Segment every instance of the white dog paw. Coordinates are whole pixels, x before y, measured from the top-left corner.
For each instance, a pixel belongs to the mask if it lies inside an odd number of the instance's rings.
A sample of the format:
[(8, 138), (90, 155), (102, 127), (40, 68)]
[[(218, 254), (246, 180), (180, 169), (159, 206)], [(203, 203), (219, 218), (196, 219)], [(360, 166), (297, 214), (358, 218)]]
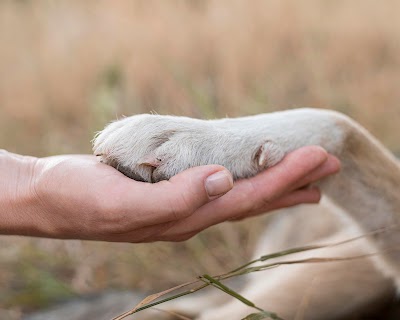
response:
[(95, 137), (93, 150), (95, 154), (101, 157), (102, 162), (114, 167), (127, 176), (139, 181), (156, 182), (167, 179), (188, 168), (201, 165), (214, 164), (222, 165), (232, 172), (235, 179), (244, 178), (253, 176), (265, 168), (275, 165), (284, 157), (285, 153), (279, 145), (266, 137), (256, 137), (248, 131), (235, 128), (219, 121), (207, 121), (181, 117), (153, 115), (144, 114), (125, 118), (110, 124)]

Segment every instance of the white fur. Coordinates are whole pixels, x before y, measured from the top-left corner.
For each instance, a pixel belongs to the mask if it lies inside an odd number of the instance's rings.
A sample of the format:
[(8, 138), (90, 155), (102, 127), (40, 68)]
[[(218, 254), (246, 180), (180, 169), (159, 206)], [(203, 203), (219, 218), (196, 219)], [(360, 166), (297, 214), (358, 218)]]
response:
[[(299, 219), (293, 214), (275, 220), (266, 231), (258, 252), (263, 254), (298, 245), (324, 241), (334, 241), (351, 237), (357, 232), (366, 234), (381, 228), (388, 228), (387, 232), (378, 233), (355, 244), (341, 247), (328, 247), (317, 252), (305, 253), (299, 256), (350, 256), (370, 252), (381, 252), (374, 265), (368, 260), (309, 265), (305, 264), (280, 268), (251, 276), (243, 294), (261, 306), (277, 312), (287, 319), (335, 319), (361, 309), (389, 293), (392, 285), (384, 276), (392, 278), (394, 282), (400, 284), (400, 231), (398, 227), (400, 219), (400, 167), (395, 158), (361, 126), (340, 113), (315, 109), (299, 109), (241, 118), (204, 121), (182, 117), (151, 115), (138, 115), (115, 122), (106, 127), (94, 140), (94, 152), (101, 156), (103, 162), (112, 165), (128, 176), (138, 180), (156, 182), (168, 178), (189, 167), (206, 164), (220, 164), (228, 168), (237, 179), (250, 177), (280, 161), (288, 152), (306, 145), (319, 145), (342, 160), (341, 173), (322, 182), (319, 186), (330, 203), (329, 209), (308, 209), (313, 213), (308, 217), (303, 213)], [(232, 300), (223, 305), (211, 307), (207, 312), (196, 310), (195, 303), (186, 306), (192, 306), (199, 319), (239, 319), (250, 312), (243, 304)], [(312, 291), (306, 303), (304, 296), (307, 289)], [(346, 217), (347, 223), (339, 222), (338, 216)], [(284, 241), (285, 237), (298, 239), (294, 241)], [(383, 273), (377, 272), (376, 265)], [(322, 210), (327, 214), (316, 213)]]

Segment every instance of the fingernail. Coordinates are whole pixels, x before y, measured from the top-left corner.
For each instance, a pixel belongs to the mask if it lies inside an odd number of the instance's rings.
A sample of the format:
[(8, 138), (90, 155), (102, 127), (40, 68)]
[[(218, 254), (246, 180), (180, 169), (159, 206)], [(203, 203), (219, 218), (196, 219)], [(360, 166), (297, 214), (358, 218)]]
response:
[(228, 171), (224, 170), (215, 173), (208, 177), (205, 182), (205, 186), (207, 193), (209, 197), (213, 197), (227, 193), (228, 191), (232, 189), (233, 185), (233, 180), (232, 176)]

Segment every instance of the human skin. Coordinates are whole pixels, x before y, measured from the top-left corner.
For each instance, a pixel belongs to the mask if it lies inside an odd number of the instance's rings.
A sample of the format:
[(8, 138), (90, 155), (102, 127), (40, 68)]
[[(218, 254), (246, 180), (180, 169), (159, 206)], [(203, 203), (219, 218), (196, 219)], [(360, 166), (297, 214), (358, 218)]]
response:
[(316, 188), (307, 188), (309, 184), (340, 171), (340, 161), (318, 146), (307, 146), (299, 149), (289, 154), (277, 165), (252, 178), (233, 182), (231, 174), (222, 166), (214, 165), (195, 167), (184, 171), (168, 180), (153, 184), (131, 180), (113, 168), (99, 162), (93, 155), (65, 155), (42, 158), (23, 156), (0, 150), (0, 234), (44, 237), (66, 239), (80, 239), (123, 242), (183, 241), (213, 225), (226, 221), (241, 219), (277, 209), (303, 203), (317, 203), (320, 199), (320, 191)]

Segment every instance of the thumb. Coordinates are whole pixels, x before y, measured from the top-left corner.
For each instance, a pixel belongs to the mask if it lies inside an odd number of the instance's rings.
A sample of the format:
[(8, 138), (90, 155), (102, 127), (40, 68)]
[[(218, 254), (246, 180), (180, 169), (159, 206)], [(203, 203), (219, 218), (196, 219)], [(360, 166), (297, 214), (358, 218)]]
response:
[(194, 167), (184, 171), (173, 177), (168, 181), (163, 181), (154, 185), (160, 188), (158, 195), (162, 194), (163, 202), (166, 206), (164, 209), (169, 211), (170, 220), (179, 220), (188, 216), (205, 204), (223, 195), (233, 188), (233, 179), (231, 173), (224, 167), (217, 165), (208, 165), (204, 166)]

